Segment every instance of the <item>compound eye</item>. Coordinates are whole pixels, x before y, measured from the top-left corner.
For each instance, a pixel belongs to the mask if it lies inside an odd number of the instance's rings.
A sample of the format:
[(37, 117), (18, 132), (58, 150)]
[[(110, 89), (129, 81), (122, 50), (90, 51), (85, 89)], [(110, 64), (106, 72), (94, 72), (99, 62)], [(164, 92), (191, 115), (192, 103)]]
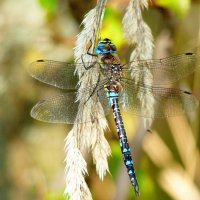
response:
[(103, 41), (107, 43), (111, 43), (111, 40), (107, 38), (104, 38)]
[(107, 45), (103, 45), (105, 46), (101, 49), (104, 51), (108, 51), (109, 50), (109, 46)]
[(112, 51), (117, 51), (116, 46), (115, 45), (111, 45), (110, 47)]

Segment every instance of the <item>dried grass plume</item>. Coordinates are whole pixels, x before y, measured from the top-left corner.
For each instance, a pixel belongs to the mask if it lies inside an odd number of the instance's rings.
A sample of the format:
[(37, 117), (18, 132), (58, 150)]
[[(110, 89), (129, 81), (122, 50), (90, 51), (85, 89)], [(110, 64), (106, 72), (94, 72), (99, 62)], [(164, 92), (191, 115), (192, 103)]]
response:
[[(91, 194), (84, 178), (87, 173), (87, 165), (82, 154), (86, 150), (92, 152), (93, 160), (96, 165), (96, 169), (99, 176), (102, 180), (108, 170), (108, 165), (107, 158), (111, 153), (110, 147), (104, 136), (104, 131), (107, 127), (107, 123), (105, 117), (102, 117), (103, 109), (100, 103), (96, 101), (97, 96), (95, 94), (90, 98), (90, 92), (81, 92), (86, 88), (90, 87), (96, 83), (98, 76), (98, 70), (95, 66), (87, 70), (83, 66), (77, 65), (76, 72), (79, 77), (79, 86), (77, 99), (80, 103), (76, 122), (65, 140), (65, 150), (66, 156), (65, 160), (66, 184), (65, 194), (70, 196), (70, 200), (88, 200), (92, 199)], [(87, 62), (93, 64), (97, 58), (87, 54), (88, 49), (88, 45), (91, 45), (90, 49), (90, 53), (93, 53), (96, 43), (100, 33), (101, 27), (106, 1), (98, 0), (96, 7), (89, 12), (85, 17), (82, 23), (84, 27), (80, 34), (77, 37), (76, 45), (74, 52), (75, 62), (80, 64), (82, 55), (84, 59), (84, 63), (88, 66)], [(92, 115), (96, 116), (96, 121), (91, 118)], [(87, 123), (79, 123), (79, 121), (85, 121), (86, 119)], [(85, 104), (87, 99), (87, 107)]]
[[(124, 16), (123, 21), (124, 36), (128, 41), (131, 44), (135, 47), (130, 57), (130, 61), (139, 60), (151, 59), (152, 57), (154, 44), (153, 46), (153, 37), (151, 33), (151, 31), (149, 27), (144, 21), (142, 17), (142, 9), (144, 8), (148, 8), (148, 0), (131, 0), (127, 8), (127, 10)], [(141, 66), (136, 67), (131, 65), (132, 69), (131, 75), (135, 82), (137, 84), (142, 82), (145, 85), (152, 86), (153, 83), (152, 76), (151, 72), (148, 70), (148, 66), (145, 66), (142, 70), (146, 70), (144, 74), (139, 73), (141, 72)], [(150, 113), (152, 117), (153, 116), (154, 98), (152, 94), (148, 91), (144, 91), (145, 87), (142, 91), (138, 91), (138, 95), (137, 96), (141, 102), (142, 110), (143, 108), (143, 113)], [(149, 119), (145, 119), (144, 124), (145, 122), (145, 127), (148, 128), (151, 126), (152, 120), (151, 118), (147, 118)]]

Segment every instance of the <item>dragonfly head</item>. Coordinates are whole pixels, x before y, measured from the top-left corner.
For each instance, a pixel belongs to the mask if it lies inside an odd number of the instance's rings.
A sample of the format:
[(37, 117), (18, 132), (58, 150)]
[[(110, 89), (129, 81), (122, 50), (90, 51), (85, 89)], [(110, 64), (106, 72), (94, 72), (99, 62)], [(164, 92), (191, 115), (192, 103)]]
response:
[(117, 52), (116, 46), (112, 43), (110, 39), (106, 38), (104, 39), (99, 41), (96, 47), (96, 54), (100, 54), (102, 55), (106, 54), (115, 53)]

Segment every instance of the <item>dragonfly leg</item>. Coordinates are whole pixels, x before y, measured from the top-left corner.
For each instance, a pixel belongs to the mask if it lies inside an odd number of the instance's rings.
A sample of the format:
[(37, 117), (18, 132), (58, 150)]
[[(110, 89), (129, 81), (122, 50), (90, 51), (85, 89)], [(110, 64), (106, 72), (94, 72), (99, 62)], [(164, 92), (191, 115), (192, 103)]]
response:
[[(98, 76), (98, 79), (95, 85), (94, 89), (92, 89), (92, 91), (88, 98), (86, 99), (85, 103), (87, 103), (87, 102), (92, 96), (96, 90), (99, 84), (100, 80), (100, 73)], [(98, 92), (98, 91), (97, 90), (97, 92)]]
[(91, 56), (98, 57), (98, 55), (96, 54), (90, 53), (88, 49), (87, 54)]
[(97, 58), (99, 56), (97, 54), (93, 53), (91, 53), (89, 52), (92, 46), (92, 42), (90, 39), (90, 45), (88, 49), (87, 48), (87, 53), (81, 56), (81, 58), (84, 68), (87, 70), (93, 67), (94, 67), (94, 65), (98, 62), (94, 62), (94, 64), (90, 65), (87, 67), (85, 65), (83, 57), (85, 55), (89, 55)]
[[(86, 65), (85, 67), (85, 63), (83, 57), (85, 55), (87, 54), (81, 55), (81, 58), (83, 65), (86, 71), (87, 70), (93, 67), (94, 67), (97, 62), (93, 62), (92, 64), (87, 67)], [(88, 55), (92, 55), (93, 54), (88, 54), (88, 51), (87, 53)]]
[(90, 45), (88, 49), (87, 48), (87, 53), (88, 55), (98, 57), (98, 55), (93, 53), (90, 53), (89, 50), (91, 49), (92, 45), (92, 40), (90, 40)]
[(99, 96), (99, 91), (106, 88), (104, 87), (107, 85), (108, 81), (107, 77), (106, 80), (105, 78), (102, 82), (104, 83), (102, 83), (100, 88), (98, 88), (97, 93), (98, 98)]

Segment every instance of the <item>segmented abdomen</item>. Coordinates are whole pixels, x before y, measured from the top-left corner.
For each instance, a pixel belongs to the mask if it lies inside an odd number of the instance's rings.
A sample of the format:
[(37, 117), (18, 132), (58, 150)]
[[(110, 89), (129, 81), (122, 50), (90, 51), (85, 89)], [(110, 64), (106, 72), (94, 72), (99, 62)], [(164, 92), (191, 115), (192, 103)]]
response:
[(132, 161), (131, 153), (125, 130), (119, 107), (118, 104), (118, 92), (114, 91), (108, 91), (108, 99), (113, 111), (114, 118), (120, 143), (121, 151), (123, 155), (123, 159), (131, 182), (134, 188), (135, 193), (138, 197), (140, 194), (139, 187), (137, 181), (135, 172), (133, 164), (133, 159)]

